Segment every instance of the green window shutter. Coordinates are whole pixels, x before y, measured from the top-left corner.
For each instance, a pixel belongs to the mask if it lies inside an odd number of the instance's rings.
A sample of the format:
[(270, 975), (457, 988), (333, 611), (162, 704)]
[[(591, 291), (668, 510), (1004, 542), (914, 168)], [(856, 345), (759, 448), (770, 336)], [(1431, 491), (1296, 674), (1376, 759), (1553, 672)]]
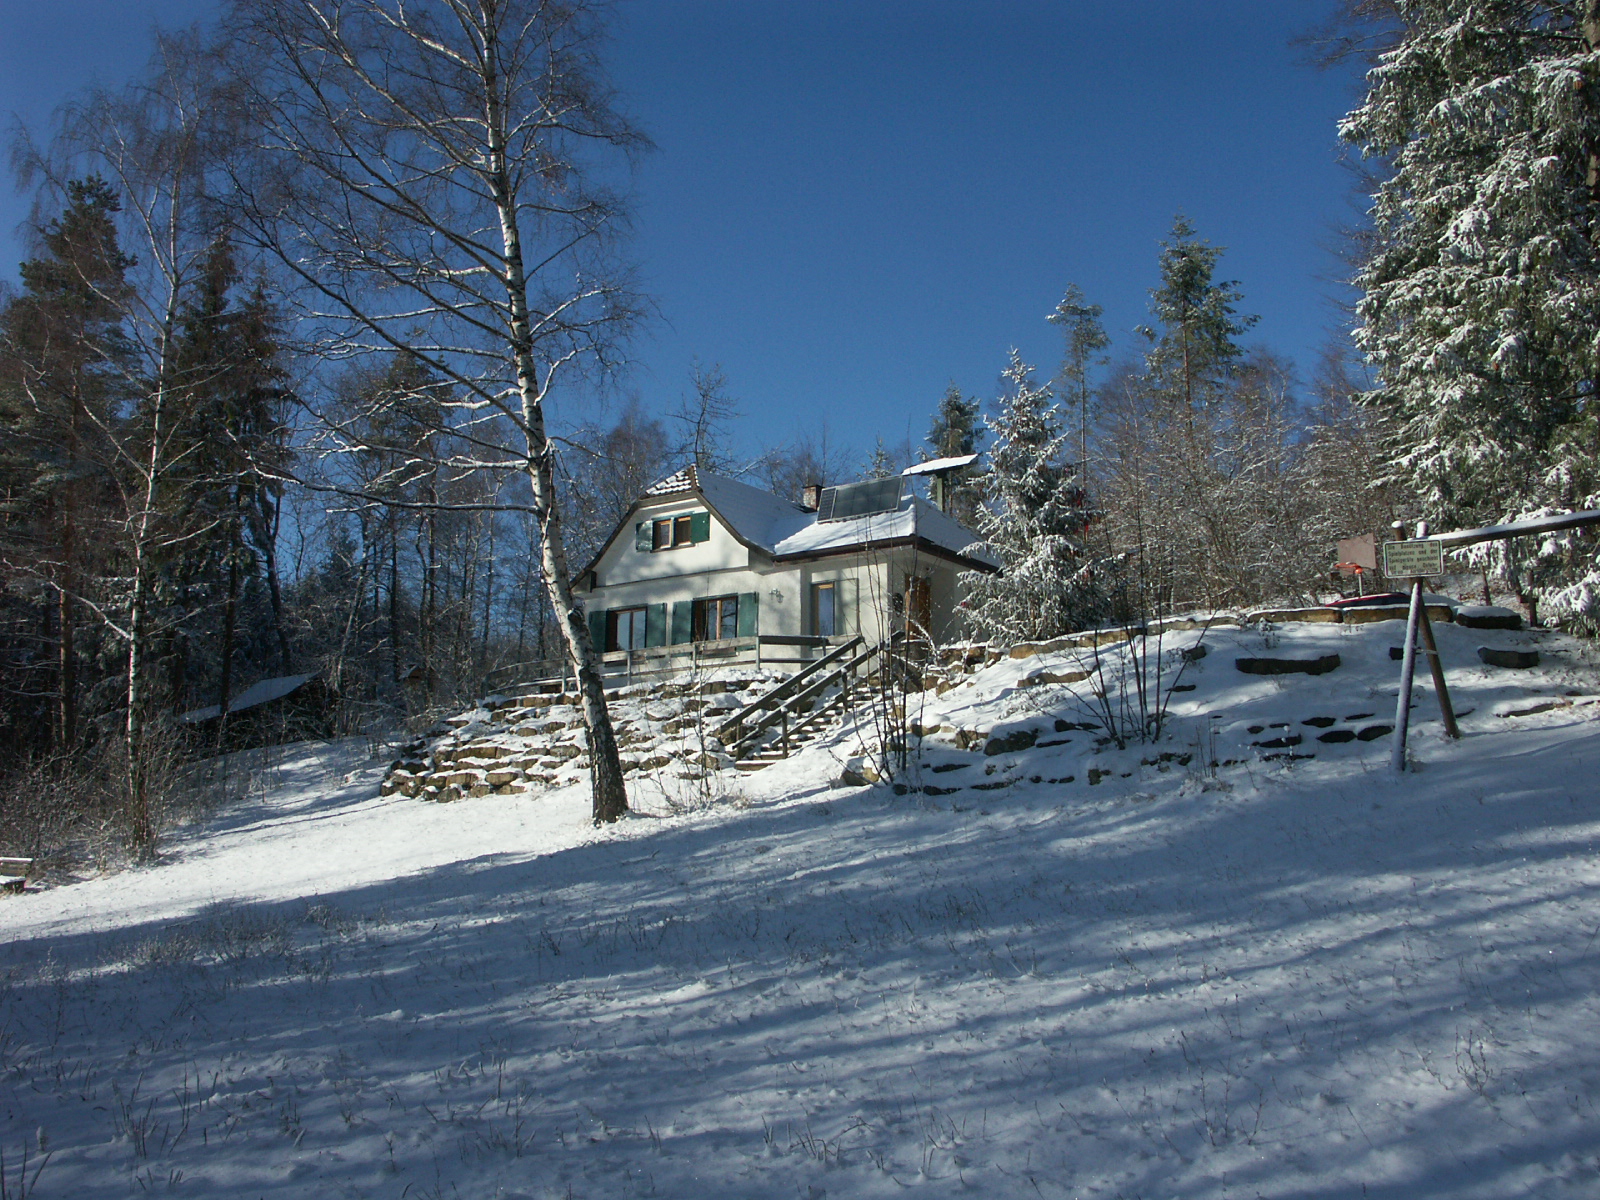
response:
[(646, 552), (653, 551), (653, 523), (649, 521), (637, 522), (635, 527), (636, 535), (636, 550)]
[(693, 640), (693, 601), (680, 601), (673, 604), (671, 621), (670, 644), (675, 645), (687, 644)]
[(667, 623), (667, 606), (663, 603), (648, 605), (646, 609), (646, 620), (645, 643), (647, 648), (666, 645), (668, 632)]
[(709, 540), (710, 534), (710, 512), (702, 511), (691, 514), (691, 539), (693, 543), (701, 543)]
[(596, 609), (589, 612), (588, 617), (590, 634), (596, 653), (605, 653), (607, 646), (607, 610)]
[(754, 592), (738, 594), (737, 636), (744, 637), (754, 636), (758, 633), (759, 594)]

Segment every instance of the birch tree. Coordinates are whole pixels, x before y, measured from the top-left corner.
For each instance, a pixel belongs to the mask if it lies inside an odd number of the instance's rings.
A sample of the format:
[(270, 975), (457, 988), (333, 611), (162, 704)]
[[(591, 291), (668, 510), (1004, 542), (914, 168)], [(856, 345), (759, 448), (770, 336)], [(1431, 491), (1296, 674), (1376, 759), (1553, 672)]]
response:
[(228, 24), (250, 115), (261, 126), (262, 162), (238, 182), (246, 221), (256, 237), (300, 279), (335, 352), (393, 351), (410, 357), (452, 384), (459, 399), (447, 411), (453, 445), (465, 447), (447, 466), (455, 470), (521, 469), (528, 477), (540, 540), (542, 577), (577, 676), (591, 753), (594, 820), (611, 822), (626, 812), (626, 796), (596, 651), (571, 586), (546, 409), (554, 387), (585, 365), (605, 364), (635, 313), (628, 289), (607, 255), (625, 212), (612, 187), (619, 159), (647, 144), (620, 114), (596, 56), (602, 32), (596, 10), (583, 0), (441, 0), (425, 5), (393, 0), (234, 0)]

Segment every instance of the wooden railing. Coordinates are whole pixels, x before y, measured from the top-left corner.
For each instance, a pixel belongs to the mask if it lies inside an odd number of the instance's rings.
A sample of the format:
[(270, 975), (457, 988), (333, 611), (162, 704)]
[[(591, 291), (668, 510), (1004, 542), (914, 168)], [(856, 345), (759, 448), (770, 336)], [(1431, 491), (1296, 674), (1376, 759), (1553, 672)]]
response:
[[(729, 755), (737, 760), (754, 747), (762, 736), (776, 726), (779, 730), (779, 745), (787, 752), (789, 740), (817, 723), (829, 712), (848, 709), (857, 675), (887, 648), (888, 643), (869, 646), (857, 635), (739, 711), (712, 731)], [(839, 693), (824, 700), (825, 693), (837, 686)]]
[[(804, 670), (822, 660), (812, 656), (817, 652), (829, 653), (834, 640), (823, 636), (795, 635), (762, 635), (694, 642), (670, 646), (607, 652), (601, 656), (601, 666), (608, 686), (636, 679), (650, 679), (727, 666), (775, 667), (785, 669), (798, 665)], [(561, 680), (564, 684), (573, 678), (570, 663), (564, 659), (546, 659), (506, 665), (489, 672), (484, 683), (487, 691), (506, 691)]]

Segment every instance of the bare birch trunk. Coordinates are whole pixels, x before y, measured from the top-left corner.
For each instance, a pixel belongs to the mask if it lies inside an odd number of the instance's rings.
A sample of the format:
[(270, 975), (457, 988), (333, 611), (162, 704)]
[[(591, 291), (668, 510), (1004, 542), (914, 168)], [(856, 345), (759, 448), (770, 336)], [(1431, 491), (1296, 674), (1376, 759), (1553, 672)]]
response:
[(237, 557), (237, 526), (234, 527), (229, 540), (228, 588), (224, 609), (224, 618), (220, 649), (220, 693), (218, 725), (215, 746), (217, 753), (224, 753), (233, 681), (232, 669), (237, 629), (237, 614), (240, 585), (240, 575)]
[(133, 567), (127, 630), (127, 669), (125, 731), (127, 761), (125, 775), (128, 796), (129, 840), (140, 857), (153, 855), (156, 841), (155, 818), (150, 790), (150, 748), (147, 744), (147, 686), (145, 665), (151, 584), (149, 576), (152, 536), (156, 518), (156, 491), (160, 473), (161, 446), (165, 428), (166, 387), (158, 382), (152, 416), (151, 443), (141, 488), (140, 509), (133, 517)]
[(75, 586), (72, 561), (75, 554), (75, 526), (68, 499), (68, 514), (64, 522), (61, 541), (63, 562), (58, 591), (57, 617), (58, 625), (58, 675), (59, 699), (57, 716), (58, 728), (57, 750), (69, 751), (77, 740), (76, 677), (76, 651), (74, 643), (74, 619), (72, 590)]
[(544, 579), (574, 669), (590, 751), (593, 819), (597, 825), (618, 820), (627, 812), (627, 797), (617, 744), (605, 699), (601, 665), (584, 616), (573, 595), (557, 501), (553, 449), (547, 437), (533, 353), (532, 322), (527, 301), (527, 285), (515, 196), (506, 162), (504, 117), (498, 95), (497, 42), (486, 44), (486, 87), (490, 174), (501, 225), (511, 323), (511, 342), (521, 403), (526, 459), (539, 531)]

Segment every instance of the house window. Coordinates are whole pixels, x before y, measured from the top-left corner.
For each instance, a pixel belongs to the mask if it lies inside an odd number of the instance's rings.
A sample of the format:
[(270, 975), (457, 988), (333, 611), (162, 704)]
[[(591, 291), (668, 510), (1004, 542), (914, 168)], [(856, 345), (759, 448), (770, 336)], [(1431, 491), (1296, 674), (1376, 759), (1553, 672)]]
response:
[(703, 543), (710, 540), (710, 512), (699, 511), (637, 522), (635, 528), (636, 536), (635, 547), (637, 551), (650, 553)]
[(836, 584), (831, 582), (813, 584), (812, 591), (813, 634), (820, 636), (834, 637), (838, 632), (837, 589)]
[(659, 550), (695, 544), (693, 514), (686, 514), (670, 518), (655, 520), (653, 528), (653, 549)]
[(694, 601), (694, 624), (693, 637), (695, 641), (730, 639), (738, 637), (738, 596), (725, 596)]
[(643, 607), (627, 609), (613, 610), (608, 613), (607, 650), (632, 650), (646, 648), (647, 609)]

